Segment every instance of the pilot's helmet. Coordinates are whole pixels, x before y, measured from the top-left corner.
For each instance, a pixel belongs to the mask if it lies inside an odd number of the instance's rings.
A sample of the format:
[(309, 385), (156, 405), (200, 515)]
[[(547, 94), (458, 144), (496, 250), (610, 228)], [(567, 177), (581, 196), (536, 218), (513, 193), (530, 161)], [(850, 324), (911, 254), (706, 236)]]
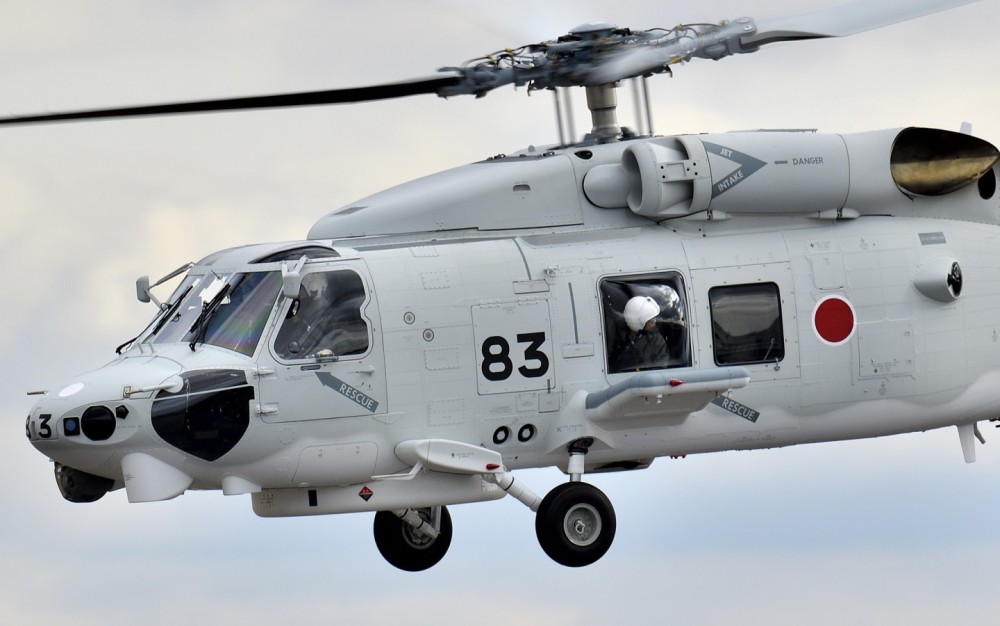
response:
[(301, 287), (308, 299), (316, 301), (320, 300), (324, 297), (327, 286), (327, 281), (325, 276), (321, 273), (311, 273), (302, 278)]
[(637, 296), (630, 299), (626, 304), (624, 310), (624, 316), (627, 326), (634, 332), (639, 332), (646, 325), (648, 321), (656, 317), (660, 312), (660, 308), (656, 301), (651, 297), (647, 296)]

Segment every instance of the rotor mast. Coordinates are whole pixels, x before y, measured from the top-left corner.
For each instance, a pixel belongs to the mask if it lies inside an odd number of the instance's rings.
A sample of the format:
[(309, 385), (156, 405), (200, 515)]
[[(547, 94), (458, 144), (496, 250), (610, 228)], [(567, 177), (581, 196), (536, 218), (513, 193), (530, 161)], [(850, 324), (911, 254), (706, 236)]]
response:
[[(582, 139), (582, 143), (611, 143), (628, 134), (633, 134), (630, 129), (621, 127), (618, 121), (617, 113), (618, 101), (617, 94), (618, 82), (585, 87), (587, 106), (591, 114), (592, 128)], [(572, 106), (569, 94), (565, 93), (562, 99), (558, 89), (554, 88), (556, 120), (560, 144), (564, 146), (576, 143), (574, 125), (572, 119)], [(644, 114), (648, 125), (646, 132), (652, 134), (650, 115), (647, 101), (637, 104), (638, 126), (642, 128), (642, 117)], [(645, 106), (645, 112), (639, 109)], [(638, 134), (644, 134), (641, 130)]]
[(592, 130), (588, 137), (600, 143), (607, 143), (615, 140), (621, 136), (621, 128), (618, 122), (617, 113), (618, 100), (616, 92), (617, 86), (616, 82), (586, 87), (586, 98), (592, 121)]

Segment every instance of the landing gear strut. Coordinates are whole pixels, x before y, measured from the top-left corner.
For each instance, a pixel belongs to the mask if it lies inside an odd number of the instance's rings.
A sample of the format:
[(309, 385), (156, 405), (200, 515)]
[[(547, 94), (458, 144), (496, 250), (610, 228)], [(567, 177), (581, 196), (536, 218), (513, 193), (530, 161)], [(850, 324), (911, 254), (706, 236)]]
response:
[(411, 509), (398, 511), (380, 511), (376, 513), (373, 526), (374, 536), (377, 548), (384, 558), (392, 565), (404, 571), (420, 571), (428, 569), (439, 562), (444, 556), (449, 548), (453, 532), (450, 514), (445, 506), (415, 510)]

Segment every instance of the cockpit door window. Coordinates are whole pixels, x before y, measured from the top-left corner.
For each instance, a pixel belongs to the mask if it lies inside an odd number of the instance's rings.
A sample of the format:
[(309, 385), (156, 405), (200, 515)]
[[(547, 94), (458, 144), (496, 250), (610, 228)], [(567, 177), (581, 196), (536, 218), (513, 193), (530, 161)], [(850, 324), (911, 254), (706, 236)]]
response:
[(337, 358), (367, 353), (370, 344), (368, 325), (361, 312), (367, 298), (363, 281), (356, 272), (348, 270), (309, 273), (303, 277), (298, 297), (290, 305), (275, 338), (274, 345), (275, 355), (282, 360)]

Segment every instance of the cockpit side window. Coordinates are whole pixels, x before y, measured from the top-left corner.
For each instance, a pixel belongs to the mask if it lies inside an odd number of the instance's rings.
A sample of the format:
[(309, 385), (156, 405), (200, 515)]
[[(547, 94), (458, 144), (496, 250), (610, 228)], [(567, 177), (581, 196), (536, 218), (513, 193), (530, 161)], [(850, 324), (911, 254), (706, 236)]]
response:
[(292, 302), (275, 338), (274, 345), (275, 354), (281, 359), (290, 360), (358, 355), (367, 352), (369, 345), (368, 325), (361, 313), (366, 297), (363, 281), (356, 272), (349, 270), (307, 273), (303, 278), (298, 298)]
[(676, 272), (655, 275), (601, 280), (600, 291), (604, 316), (608, 373), (616, 373), (689, 366), (690, 360), (687, 320), (682, 279)]

